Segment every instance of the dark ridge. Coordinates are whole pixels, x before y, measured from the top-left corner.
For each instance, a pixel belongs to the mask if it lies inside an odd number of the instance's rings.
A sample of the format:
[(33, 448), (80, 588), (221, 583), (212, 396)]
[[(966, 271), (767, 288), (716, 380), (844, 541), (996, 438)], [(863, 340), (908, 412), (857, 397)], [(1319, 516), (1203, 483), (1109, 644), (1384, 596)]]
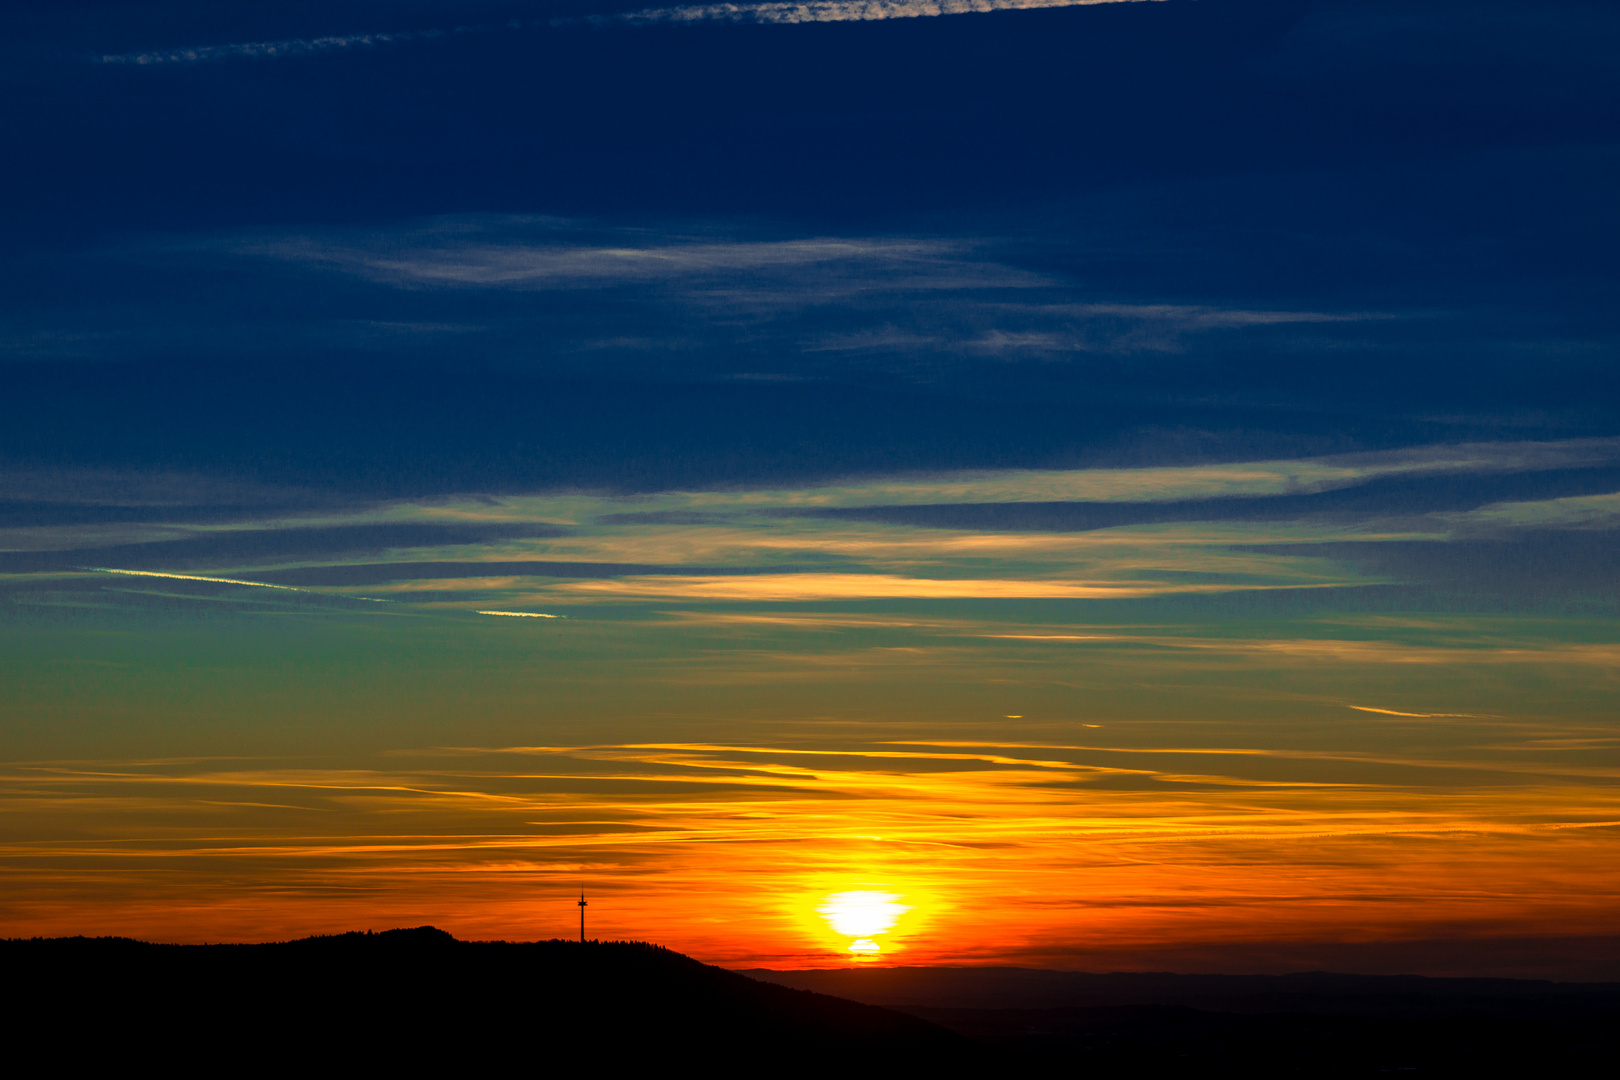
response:
[(1131, 525), (1192, 521), (1227, 520), (1267, 521), (1337, 516), (1400, 515), (1467, 511), (1495, 502), (1540, 500), (1620, 491), (1620, 468), (1612, 467), (1488, 475), (1450, 475), (1384, 478), (1348, 487), (1306, 494), (1224, 497), (1156, 502), (1049, 502), (891, 506), (785, 511), (795, 516), (861, 520), (935, 528), (1024, 531), (1084, 531)]
[(466, 942), (429, 926), (381, 933), (354, 933), (259, 945), (160, 945), (113, 937), (0, 941), (0, 954), (11, 986), (28, 988), (11, 1006), (12, 1030), (56, 1046), (79, 1061), (154, 1055), (168, 1068), (313, 1067), (320, 1073), (344, 1066), (450, 1069), (456, 1075), (520, 1065), (547, 1073), (560, 1062), (613, 1069), (629, 1064), (689, 1065), (728, 1072), (781, 1064), (794, 1071), (804, 1062), (902, 1062), (928, 1067), (960, 1059), (974, 1048), (966, 1040), (913, 1016), (754, 980), (643, 942)]
[[(594, 1069), (610, 1075), (627, 1066), (681, 1072), (823, 1075), (831, 1067), (865, 1076), (881, 1069), (911, 1075), (985, 1076), (1028, 1070), (1102, 1076), (1373, 1076), (1395, 1071), (1452, 1076), (1566, 1076), (1620, 1051), (1620, 984), (1564, 984), (1526, 980), (1351, 976), (1320, 972), (1286, 976), (1190, 976), (1158, 973), (1097, 975), (1024, 969), (844, 969), (809, 972), (731, 972), (643, 942), (465, 942), (431, 926), (255, 945), (158, 945), (119, 937), (0, 941), (0, 959), (13, 986), (26, 988), (8, 1014), (16, 1029), (89, 1063), (124, 1061), (133, 1053), (159, 1054), (171, 1070), (247, 1063), (254, 1069), (367, 1067), (470, 1071), (533, 1064), (544, 1071)], [(977, 996), (981, 1007), (911, 1003), (897, 1011), (778, 982), (853, 989), (865, 996)]]

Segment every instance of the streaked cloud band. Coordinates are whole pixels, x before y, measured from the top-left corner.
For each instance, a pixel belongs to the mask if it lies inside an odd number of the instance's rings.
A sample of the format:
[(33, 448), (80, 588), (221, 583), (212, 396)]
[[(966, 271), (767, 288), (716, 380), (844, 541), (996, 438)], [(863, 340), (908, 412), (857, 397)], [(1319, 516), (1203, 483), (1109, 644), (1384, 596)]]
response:
[(712, 21), (771, 24), (787, 24), (882, 20), (1081, 6), (1126, 2), (1146, 2), (1142, 0), (823, 0), (805, 3), (713, 4), (651, 9), (601, 18), (602, 23), (614, 21), (632, 24), (681, 23)]
[(1159, 2), (1155, 0), (818, 0), (806, 3), (710, 4), (645, 9), (617, 14), (460, 26), (449, 30), (433, 29), (295, 38), (104, 55), (94, 58), (96, 63), (141, 66), (217, 62), (239, 59), (274, 59), (313, 55), (495, 32), (587, 26), (593, 27), (671, 25), (717, 22), (770, 25), (875, 21), (1122, 3)]

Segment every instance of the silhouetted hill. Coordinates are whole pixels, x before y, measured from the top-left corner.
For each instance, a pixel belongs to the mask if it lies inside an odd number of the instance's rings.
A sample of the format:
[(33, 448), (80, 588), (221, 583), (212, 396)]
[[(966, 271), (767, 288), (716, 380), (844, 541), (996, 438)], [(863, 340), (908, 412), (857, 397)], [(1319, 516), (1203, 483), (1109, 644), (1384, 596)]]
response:
[(1420, 1076), (1581, 1076), (1620, 1053), (1620, 985), (1504, 979), (1367, 976), (1314, 972), (1278, 976), (1188, 975), (1165, 973), (1088, 973), (1016, 968), (870, 968), (748, 973), (758, 978), (911, 1012), (974, 1040), (992, 1060), (1075, 1075), (1126, 1076), (1368, 1076), (1392, 1073)]
[(14, 1040), (49, 1047), (67, 1065), (259, 1074), (373, 1072), (577, 1071), (790, 1075), (855, 1074), (1118, 1076), (1541, 1076), (1585, 1074), (1620, 1051), (1620, 985), (1339, 975), (1238, 976), (1131, 973), (1094, 974), (1009, 968), (867, 968), (790, 972), (722, 970), (651, 944), (628, 942), (464, 942), (431, 927), (253, 945), (164, 946), (115, 937), (0, 941), (0, 962), (12, 994), (5, 1020)]
[(492, 1068), (549, 1071), (557, 1067), (678, 1066), (686, 1062), (731, 1073), (748, 1069), (794, 1073), (812, 1065), (853, 1061), (931, 1064), (957, 1060), (975, 1048), (966, 1040), (915, 1017), (827, 996), (760, 982), (653, 945), (633, 942), (467, 943), (431, 927), (251, 945), (161, 945), (116, 938), (13, 939), (0, 944), (0, 963), (15, 998), (6, 1025), (15, 1034), (58, 1048), (71, 1060), (228, 1071), (365, 1069), (444, 1070), (459, 1074)]

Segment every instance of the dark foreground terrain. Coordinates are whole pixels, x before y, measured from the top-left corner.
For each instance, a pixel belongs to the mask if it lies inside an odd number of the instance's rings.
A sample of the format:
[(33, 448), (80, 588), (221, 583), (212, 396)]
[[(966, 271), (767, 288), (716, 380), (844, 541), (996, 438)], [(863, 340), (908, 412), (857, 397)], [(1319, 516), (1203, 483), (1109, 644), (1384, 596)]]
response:
[(460, 942), (441, 930), (426, 927), (251, 945), (158, 945), (114, 937), (0, 941), (10, 1043), (46, 1047), (61, 1065), (221, 1074), (325, 1075), (337, 1072), (549, 1075), (563, 1070), (612, 1077), (625, 1071), (797, 1074), (851, 1062), (946, 1067), (976, 1049), (968, 1040), (910, 1015), (750, 979), (650, 944), (622, 942)]
[(1369, 976), (1311, 973), (1280, 976), (1181, 975), (1158, 973), (1095, 974), (1012, 968), (871, 968), (818, 971), (751, 971), (757, 978), (897, 1009), (942, 1025), (972, 1040), (991, 1062), (1012, 1062), (1044, 1072), (1085, 1076), (1362, 1076), (1575, 1077), (1612, 1075), (1620, 1048), (1620, 984)]
[(1104, 975), (1007, 968), (870, 968), (791, 972), (722, 970), (654, 945), (622, 942), (465, 942), (427, 927), (254, 945), (161, 946), (121, 938), (0, 941), (8, 1003), (4, 1018), (14, 1046), (49, 1047), (63, 1067), (257, 1075), (550, 1073), (626, 1074), (1125, 1077), (1290, 1076), (1607, 1076), (1620, 1049), (1620, 985), (1306, 974), (1285, 976)]

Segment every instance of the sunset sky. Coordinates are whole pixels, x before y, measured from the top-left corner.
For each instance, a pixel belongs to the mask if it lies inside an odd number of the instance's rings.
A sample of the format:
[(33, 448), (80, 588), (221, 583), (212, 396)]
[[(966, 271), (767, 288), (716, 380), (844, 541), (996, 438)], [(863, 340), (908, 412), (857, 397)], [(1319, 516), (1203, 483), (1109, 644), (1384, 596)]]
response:
[(469, 939), (571, 936), (584, 890), (591, 936), (644, 939), (729, 967), (989, 963), (1095, 970), (1350, 971), (1620, 978), (1620, 395), (1616, 394), (1620, 11), (1607, 4), (1322, 0), (889, 0), (646, 7), (595, 1), (16, 4), (0, 17), (0, 276), (0, 936), (116, 934), (166, 941), (249, 941), (430, 923)]

